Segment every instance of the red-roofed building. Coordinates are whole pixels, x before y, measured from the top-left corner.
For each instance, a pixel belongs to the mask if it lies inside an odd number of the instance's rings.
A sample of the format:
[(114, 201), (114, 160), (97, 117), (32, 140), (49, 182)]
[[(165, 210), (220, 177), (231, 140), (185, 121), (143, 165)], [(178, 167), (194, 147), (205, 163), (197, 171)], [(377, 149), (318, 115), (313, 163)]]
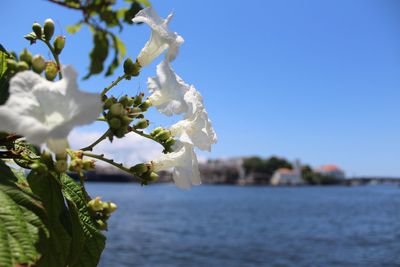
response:
[(315, 172), (325, 175), (327, 175), (340, 179), (344, 179), (345, 177), (345, 172), (337, 166), (332, 164), (326, 164), (328, 165), (323, 165), (314, 170), (316, 171)]

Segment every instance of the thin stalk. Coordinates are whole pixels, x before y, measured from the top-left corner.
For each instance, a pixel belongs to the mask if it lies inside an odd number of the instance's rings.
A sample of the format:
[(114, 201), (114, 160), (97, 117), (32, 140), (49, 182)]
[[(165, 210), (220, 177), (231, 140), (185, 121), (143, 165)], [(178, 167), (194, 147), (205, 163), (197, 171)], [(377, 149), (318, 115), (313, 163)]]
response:
[(105, 139), (106, 139), (110, 132), (110, 130), (107, 130), (105, 133), (94, 142), (90, 145), (84, 148), (83, 148), (79, 150), (86, 151), (92, 151), (95, 146)]
[(129, 168), (125, 167), (122, 163), (118, 163), (111, 159), (106, 158), (105, 159), (104, 154), (95, 154), (84, 151), (83, 150), (83, 155), (89, 157), (100, 160), (118, 168), (119, 169), (132, 175)]
[(121, 81), (127, 77), (127, 75), (125, 74), (121, 76), (120, 76), (107, 87), (103, 89), (102, 93), (101, 91), (101, 96), (104, 96), (108, 91), (114, 87)]

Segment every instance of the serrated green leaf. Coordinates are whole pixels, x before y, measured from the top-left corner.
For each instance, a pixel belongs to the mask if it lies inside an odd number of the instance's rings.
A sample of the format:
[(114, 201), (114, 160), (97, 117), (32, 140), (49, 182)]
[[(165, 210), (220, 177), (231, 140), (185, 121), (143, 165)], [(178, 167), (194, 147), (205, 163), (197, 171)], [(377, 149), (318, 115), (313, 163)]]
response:
[(48, 241), (49, 232), (47, 230), (44, 222), (46, 215), (42, 205), (34, 196), (25, 192), (20, 189), (12, 182), (14, 179), (6, 176), (12, 175), (11, 170), (6, 170), (6, 166), (3, 161), (0, 176), (0, 262), (0, 266), (11, 267), (21, 264), (27, 264), (31, 265), (37, 262), (41, 256), (42, 248)]
[[(106, 237), (97, 228), (96, 223), (91, 216), (87, 206), (87, 194), (72, 178), (65, 174), (61, 175), (61, 182), (63, 186), (63, 192), (68, 202), (68, 205), (71, 212), (71, 217), (77, 216), (79, 217), (73, 219), (74, 223), (80, 222), (84, 236), (83, 247), (76, 246), (74, 251), (71, 250), (71, 255), (75, 255), (74, 261), (70, 266), (79, 267), (94, 267), (98, 264), (102, 251), (104, 250)], [(79, 231), (77, 231), (76, 235), (79, 235)]]
[(70, 230), (71, 232), (71, 226), (68, 213), (65, 204), (64, 198), (61, 191), (61, 185), (56, 174), (50, 173), (43, 175), (31, 171), (27, 178), (28, 182), (33, 193), (40, 198), (48, 215), (48, 221), (51, 246), (45, 248), (46, 250), (42, 258), (39, 266), (66, 266), (68, 258), (71, 241)]
[(82, 22), (78, 22), (78, 23), (66, 27), (67, 32), (71, 34), (74, 34), (80, 30), (82, 25)]

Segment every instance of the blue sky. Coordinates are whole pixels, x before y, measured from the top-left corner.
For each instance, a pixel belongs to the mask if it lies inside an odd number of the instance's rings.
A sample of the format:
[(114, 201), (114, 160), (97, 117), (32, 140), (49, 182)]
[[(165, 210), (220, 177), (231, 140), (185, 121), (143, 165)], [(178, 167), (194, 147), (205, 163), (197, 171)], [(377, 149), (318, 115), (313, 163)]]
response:
[[(270, 156), (277, 155), (292, 159), (298, 158), (314, 166), (331, 162), (340, 166), (350, 175), (377, 175), (400, 176), (400, 28), (399, 3), (394, 0), (308, 1), (289, 0), (225, 1), (178, 1), (152, 0), (153, 6), (162, 17), (172, 11), (176, 13), (170, 27), (184, 37), (185, 41), (178, 58), (173, 63), (174, 70), (188, 83), (194, 84), (204, 97), (207, 109), (220, 140), (211, 153), (201, 155), (213, 158), (248, 155)], [(85, 29), (73, 36), (66, 33), (65, 27), (72, 24), (80, 18), (78, 12), (64, 9), (44, 1), (4, 0), (1, 7), (8, 9), (1, 15), (0, 41), (6, 48), (18, 51), (29, 44), (21, 37), (29, 31), (33, 21), (42, 22), (50, 16), (57, 22), (57, 33), (67, 34), (67, 45), (62, 55), (63, 64), (74, 64), (83, 78), (88, 64), (88, 53), (91, 47), (90, 33)], [(134, 58), (149, 37), (149, 28), (143, 25), (126, 27), (121, 37), (127, 45), (128, 55)], [(123, 83), (114, 93), (119, 96), (124, 91), (135, 93), (146, 88), (147, 77), (155, 74), (156, 62), (143, 70), (142, 75), (138, 79)], [(81, 83), (81, 87), (90, 91), (98, 91), (113, 79), (95, 75), (91, 80)], [(168, 125), (170, 121), (152, 111), (152, 117), (155, 125)], [(40, 44), (30, 48), (33, 53), (49, 54)], [(94, 125), (81, 130), (100, 130), (105, 126)]]

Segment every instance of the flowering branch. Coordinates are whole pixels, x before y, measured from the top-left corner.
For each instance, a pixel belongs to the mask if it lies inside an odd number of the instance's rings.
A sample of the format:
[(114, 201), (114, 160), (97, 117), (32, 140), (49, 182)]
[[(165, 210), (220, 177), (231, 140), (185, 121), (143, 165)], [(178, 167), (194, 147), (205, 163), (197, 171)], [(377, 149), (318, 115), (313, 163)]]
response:
[(51, 46), (50, 42), (41, 38), (39, 38), (37, 39), (45, 43), (49, 49), (52, 54), (57, 66), (57, 68), (59, 71), (58, 73), (60, 81), (62, 78), (61, 65), (58, 54), (56, 52), (52, 45)]

